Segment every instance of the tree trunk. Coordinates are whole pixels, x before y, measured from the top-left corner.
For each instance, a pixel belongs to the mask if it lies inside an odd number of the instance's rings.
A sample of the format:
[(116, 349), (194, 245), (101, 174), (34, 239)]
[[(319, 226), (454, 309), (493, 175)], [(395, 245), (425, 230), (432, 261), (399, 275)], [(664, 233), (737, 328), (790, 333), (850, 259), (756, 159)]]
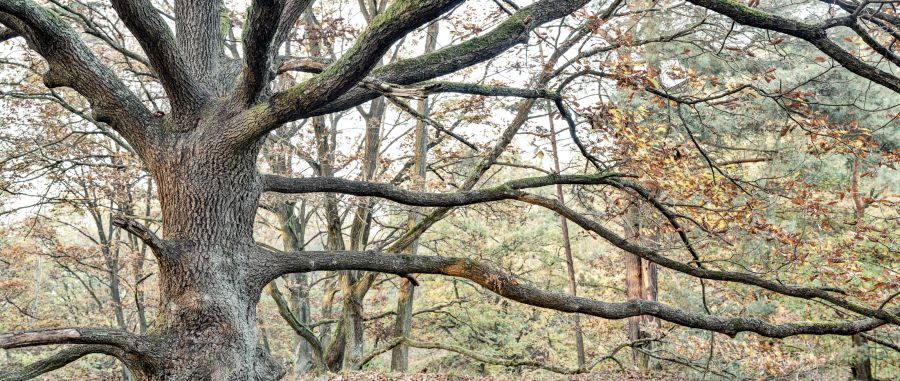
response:
[[(364, 355), (365, 344), (364, 339), (364, 297), (368, 289), (371, 276), (359, 271), (341, 271), (340, 276), (341, 290), (343, 298), (343, 314), (344, 332), (346, 344), (342, 370), (355, 370), (357, 361)], [(374, 177), (380, 155), (381, 131), (386, 104), (384, 99), (377, 99), (372, 101), (369, 113), (365, 116), (366, 132), (364, 138), (364, 142), (362, 170), (362, 180), (371, 181)], [(372, 220), (371, 215), (373, 200), (368, 198), (362, 198), (354, 213), (354, 217), (351, 227), (351, 250), (364, 250), (367, 245)]]
[[(567, 220), (564, 216), (560, 215), (561, 232), (563, 241), (563, 245), (566, 261), (567, 274), (569, 291), (573, 296), (577, 296), (577, 281), (574, 267), (574, 263)], [(585, 368), (585, 356), (583, 334), (580, 322), (580, 314), (572, 314), (572, 321), (576, 346), (577, 364), (579, 369)], [(554, 169), (555, 174), (560, 174), (561, 172), (555, 125), (554, 124), (554, 112), (548, 112), (548, 125), (550, 129), (550, 136)], [(565, 200), (562, 185), (556, 184), (556, 196), (560, 204), (564, 204)]]
[[(396, 318), (393, 331), (394, 337), (408, 337), (411, 331), (415, 286), (408, 280), (401, 280), (401, 284), (397, 297)], [(426, 178), (428, 141), (427, 126), (423, 120), (418, 120), (415, 127), (414, 140), (415, 159), (414, 170), (417, 178), (413, 188), (419, 191), (425, 191)], [(402, 372), (407, 371), (409, 364), (409, 347), (402, 342), (392, 350), (391, 363), (391, 371)], [(429, 24), (426, 34), (424, 53), (431, 53), (436, 49), (437, 39), (439, 31), (439, 20)], [(416, 208), (410, 211), (408, 219), (408, 229), (412, 229), (421, 219), (422, 208)], [(427, 116), (431, 113), (427, 99), (418, 101), (417, 110), (421, 115)], [(414, 241), (406, 251), (411, 255), (416, 255), (419, 241)]]
[[(282, 242), (285, 251), (304, 251), (305, 226), (304, 209), (301, 209), (301, 215), (299, 219), (295, 211), (296, 204), (292, 202), (284, 202), (277, 215), (282, 232)], [(307, 274), (299, 273), (283, 277), (289, 285), (290, 295), (290, 309), (300, 323), (310, 325), (309, 284)], [(296, 360), (293, 371), (297, 374), (301, 374), (313, 369), (314, 365), (311, 344), (301, 337), (298, 341), (295, 353)]]
[(162, 211), (165, 245), (158, 249), (160, 303), (159, 316), (149, 333), (155, 354), (139, 369), (131, 369), (139, 380), (276, 380), (284, 373), (258, 345), (259, 337), (256, 308), (265, 281), (256, 277), (250, 267), (256, 248), (253, 238), (253, 223), (261, 191), (260, 178), (256, 170), (257, 145), (242, 152), (223, 152), (202, 139), (183, 137), (164, 149), (148, 165), (156, 183)]
[[(393, 337), (409, 337), (412, 325), (412, 317), (415, 287), (409, 280), (403, 279), (397, 294), (396, 318), (394, 323), (393, 332)], [(428, 138), (425, 123), (421, 120), (417, 122), (414, 136), (415, 158), (414, 171), (416, 175), (414, 188), (419, 191), (424, 191), (426, 171), (426, 154)], [(409, 350), (407, 345), (402, 343), (393, 348), (391, 356), (391, 370), (397, 372), (405, 372), (409, 365), (408, 354)], [(410, 211), (408, 217), (407, 228), (412, 229), (420, 219), (421, 208), (417, 208)], [(404, 251), (410, 255), (416, 255), (419, 241), (415, 241)], [(421, 100), (418, 106), (418, 111), (427, 116), (427, 101)]]
[(874, 380), (871, 369), (871, 361), (870, 359), (867, 340), (859, 334), (852, 335), (852, 342), (854, 349), (853, 362), (851, 365), (851, 369), (854, 381), (870, 381)]
[[(854, 351), (853, 362), (851, 368), (854, 380), (861, 381), (868, 381), (873, 380), (867, 340), (858, 334), (852, 336), (852, 343), (854, 347)], [(868, 206), (863, 200), (860, 191), (859, 181), (860, 173), (860, 160), (859, 156), (855, 156), (851, 166), (851, 180), (850, 189), (851, 197), (854, 202), (854, 208), (856, 221), (855, 228), (859, 236), (859, 230), (865, 222), (865, 210)]]
[[(656, 269), (654, 264), (631, 253), (624, 253), (624, 257), (626, 272), (626, 286), (627, 300), (644, 300), (657, 301), (657, 278)], [(650, 331), (659, 325), (658, 319), (647, 315), (628, 317), (628, 337), (630, 341), (642, 340), (651, 337)], [(646, 244), (648, 240), (642, 240), (642, 218), (639, 205), (633, 205), (628, 208), (625, 218), (625, 236)], [(635, 364), (639, 369), (650, 369), (650, 357), (646, 352), (651, 349), (651, 345), (647, 343), (640, 343), (633, 346), (632, 356)]]

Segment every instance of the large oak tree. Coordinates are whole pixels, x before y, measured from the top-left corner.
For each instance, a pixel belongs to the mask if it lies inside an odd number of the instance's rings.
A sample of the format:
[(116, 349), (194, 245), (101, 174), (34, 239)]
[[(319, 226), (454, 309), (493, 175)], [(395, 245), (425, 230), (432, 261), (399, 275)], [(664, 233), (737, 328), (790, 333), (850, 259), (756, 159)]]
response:
[[(577, 136), (578, 124), (562, 94), (568, 82), (549, 89), (548, 82), (558, 68), (558, 55), (532, 89), (434, 81), (440, 77), (480, 64), (536, 37), (535, 29), (582, 11), (589, 0), (538, 0), (521, 8), (507, 3), (508, 17), (489, 31), (420, 56), (382, 65), (384, 55), (399, 40), (459, 7), (465, 0), (394, 0), (374, 16), (351, 47), (334, 59), (316, 58), (286, 63), (279, 50), (313, 0), (254, 0), (245, 15), (241, 55), (226, 55), (222, 1), (176, 0), (171, 21), (149, 0), (110, 0), (116, 14), (143, 50), (139, 54), (121, 47), (121, 52), (146, 65), (164, 91), (169, 108), (155, 113), (83, 39), (84, 32), (67, 24), (47, 6), (31, 0), (0, 0), (0, 39), (21, 38), (47, 62), (43, 82), (49, 88), (70, 87), (90, 103), (91, 119), (106, 125), (134, 151), (153, 178), (162, 210), (162, 236), (124, 216), (114, 222), (149, 245), (159, 265), (160, 314), (146, 335), (106, 328), (67, 328), (0, 334), (0, 345), (3, 349), (67, 343), (73, 346), (8, 377), (24, 378), (55, 369), (91, 352), (117, 357), (139, 380), (277, 380), (285, 373), (258, 344), (257, 305), (265, 286), (282, 275), (318, 271), (360, 270), (401, 275), (437, 274), (468, 279), (505, 298), (538, 307), (611, 319), (648, 315), (674, 324), (732, 335), (747, 331), (776, 339), (796, 335), (855, 335), (888, 324), (900, 324), (900, 311), (893, 307), (868, 305), (829, 288), (788, 285), (747, 272), (724, 271), (703, 264), (674, 213), (657, 199), (658, 192), (624, 174), (608, 171)], [(268, 135), (285, 124), (350, 109), (385, 95), (402, 105), (397, 96), (419, 96), (443, 92), (526, 98), (520, 124), (536, 101), (549, 103), (562, 118), (593, 172), (582, 175), (553, 174), (513, 180), (496, 187), (475, 189), (480, 174), (455, 193), (411, 192), (389, 184), (328, 177), (296, 178), (260, 173), (256, 164)], [(398, 254), (452, 207), (509, 200), (545, 208), (631, 254), (662, 267), (705, 280), (741, 283), (792, 297), (823, 301), (861, 317), (853, 321), (776, 323), (750, 317), (730, 317), (686, 311), (652, 300), (607, 302), (540, 289), (493, 266), (469, 259)], [(283, 252), (257, 245), (252, 232), (261, 197), (266, 192), (286, 194), (333, 193), (382, 198), (404, 205), (440, 208), (393, 244), (381, 251), (311, 251)], [(900, 93), (900, 78), (833, 41), (829, 32), (848, 27), (890, 65), (899, 63), (892, 47), (880, 44), (864, 26), (876, 25), (896, 37), (900, 22), (894, 14), (867, 2), (825, 1), (843, 10), (825, 21), (813, 24), (771, 14), (728, 0), (688, 0), (692, 4), (749, 28), (758, 28), (802, 40), (859, 77)], [(543, 197), (529, 190), (554, 185), (607, 186), (638, 196), (675, 226), (676, 235), (696, 261), (683, 262), (619, 233), (556, 199)], [(273, 83), (286, 64), (315, 75), (277, 92)], [(647, 90), (668, 101), (695, 104), (739, 92), (742, 88), (706, 99), (684, 99), (667, 94), (648, 82)], [(616, 11), (621, 2), (612, 1), (579, 32), (585, 34)], [(494, 161), (488, 160), (473, 171), (483, 174)], [(488, 154), (496, 161), (504, 145)], [(509, 141), (516, 132), (513, 128), (502, 140)]]

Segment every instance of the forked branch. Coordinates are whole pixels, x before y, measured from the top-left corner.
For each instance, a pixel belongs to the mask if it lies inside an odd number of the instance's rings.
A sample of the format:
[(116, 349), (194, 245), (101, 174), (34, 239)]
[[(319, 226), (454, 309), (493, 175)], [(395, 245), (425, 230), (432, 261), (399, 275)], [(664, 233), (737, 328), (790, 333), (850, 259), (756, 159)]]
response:
[(203, 103), (205, 94), (191, 75), (176, 45), (171, 31), (162, 18), (154, 5), (148, 0), (112, 0), (112, 5), (125, 25), (138, 41), (148, 58), (153, 70), (157, 73), (157, 77), (171, 101), (173, 109), (176, 113), (187, 113), (195, 110)]
[(290, 89), (276, 94), (266, 102), (251, 110), (253, 114), (258, 115), (262, 120), (255, 126), (230, 133), (236, 136), (238, 142), (252, 142), (283, 123), (300, 118), (303, 114), (320, 107), (344, 94), (348, 90), (356, 86), (380, 60), (390, 46), (416, 28), (436, 18), (456, 5), (460, 4), (463, 0), (399, 0), (392, 3), (390, 7), (376, 17), (366, 30), (361, 33), (356, 42), (347, 52), (320, 74)]
[[(368, 76), (376, 80), (398, 85), (409, 85), (430, 80), (494, 58), (515, 45), (526, 42), (532, 30), (544, 24), (572, 13), (587, 4), (589, 0), (539, 0), (528, 6), (520, 9), (491, 31), (458, 44), (447, 47), (428, 54), (387, 65), (371, 71)], [(309, 110), (296, 110), (290, 117), (294, 119), (326, 114), (354, 107), (378, 96), (378, 92), (368, 89), (357, 87), (351, 88), (338, 98)]]

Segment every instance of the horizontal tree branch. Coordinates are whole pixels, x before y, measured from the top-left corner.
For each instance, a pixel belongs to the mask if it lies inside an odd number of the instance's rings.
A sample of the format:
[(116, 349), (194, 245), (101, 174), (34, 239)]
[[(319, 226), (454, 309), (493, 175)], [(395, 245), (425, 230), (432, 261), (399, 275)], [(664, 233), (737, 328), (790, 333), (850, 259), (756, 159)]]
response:
[(896, 310), (876, 309), (849, 301), (832, 293), (831, 289), (805, 287), (790, 285), (764, 279), (753, 274), (737, 272), (711, 270), (686, 264), (661, 255), (658, 251), (633, 243), (593, 220), (564, 205), (553, 199), (527, 194), (517, 199), (527, 203), (544, 207), (557, 213), (577, 224), (584, 229), (595, 233), (608, 242), (620, 249), (667, 268), (689, 275), (704, 279), (732, 282), (755, 286), (781, 294), (804, 299), (819, 299), (827, 301), (846, 309), (868, 317), (874, 317), (900, 326), (900, 316)]
[(0, 380), (7, 381), (23, 381), (32, 379), (65, 366), (70, 363), (90, 354), (104, 354), (121, 359), (125, 357), (125, 353), (120, 349), (112, 346), (104, 345), (81, 345), (75, 347), (62, 350), (44, 359), (32, 363), (20, 369), (4, 371), (0, 371)]
[(148, 350), (148, 343), (141, 337), (122, 330), (103, 328), (67, 328), (63, 329), (20, 331), (0, 334), (0, 348), (5, 349), (47, 345), (66, 344), (98, 344), (112, 346), (133, 354), (146, 354)]
[(578, 175), (554, 175), (526, 178), (509, 181), (495, 187), (470, 191), (447, 193), (434, 193), (406, 191), (389, 184), (350, 180), (332, 177), (290, 178), (274, 175), (264, 175), (264, 191), (283, 193), (339, 193), (360, 196), (371, 196), (383, 198), (403, 204), (413, 206), (452, 207), (517, 198), (521, 196), (518, 190), (561, 184), (595, 185), (611, 183), (610, 179), (622, 176), (617, 174)]
[(562, 293), (541, 290), (490, 265), (469, 259), (426, 256), (393, 255), (370, 251), (357, 252), (345, 251), (311, 251), (291, 253), (276, 252), (259, 248), (259, 271), (268, 272), (264, 276), (271, 279), (284, 274), (298, 272), (352, 270), (360, 270), (396, 274), (438, 274), (468, 279), (501, 296), (525, 304), (564, 312), (577, 313), (609, 319), (619, 319), (643, 315), (650, 315), (682, 326), (718, 332), (733, 336), (741, 332), (753, 332), (763, 336), (777, 338), (806, 334), (817, 335), (833, 334), (840, 335), (850, 335), (871, 330), (885, 324), (882, 320), (870, 318), (838, 323), (799, 323), (773, 324), (757, 318), (745, 317), (724, 317), (684, 311), (658, 302), (643, 300), (633, 300), (617, 303), (608, 303)]
[(296, 179), (265, 175), (265, 190), (284, 193), (309, 193), (326, 192), (379, 197), (412, 206), (437, 206), (448, 207), (503, 200), (516, 200), (552, 210), (585, 229), (595, 233), (618, 248), (667, 268), (698, 278), (739, 283), (763, 288), (773, 292), (804, 299), (821, 299), (864, 316), (877, 318), (900, 326), (900, 317), (896, 312), (868, 307), (839, 296), (829, 289), (794, 286), (764, 279), (753, 274), (737, 272), (712, 270), (671, 259), (650, 248), (633, 243), (595, 221), (552, 199), (525, 193), (522, 189), (558, 184), (578, 184), (585, 185), (608, 184), (621, 189), (635, 189), (626, 183), (618, 182), (616, 177), (620, 175), (571, 176), (555, 175), (515, 180), (497, 187), (472, 191), (441, 194), (405, 191), (389, 185), (332, 178), (312, 178)]
[(332, 60), (328, 58), (316, 57), (303, 57), (299, 58), (291, 57), (279, 57), (276, 73), (281, 74), (292, 71), (307, 73), (313, 73), (317, 74), (322, 72), (328, 65), (332, 63)]
[(450, 82), (441, 81), (439, 82), (427, 82), (422, 84), (427, 94), (436, 93), (455, 93), (486, 96), (507, 97), (532, 98), (554, 100), (560, 98), (559, 94), (549, 90), (543, 89), (527, 89), (504, 86), (485, 85), (472, 83)]

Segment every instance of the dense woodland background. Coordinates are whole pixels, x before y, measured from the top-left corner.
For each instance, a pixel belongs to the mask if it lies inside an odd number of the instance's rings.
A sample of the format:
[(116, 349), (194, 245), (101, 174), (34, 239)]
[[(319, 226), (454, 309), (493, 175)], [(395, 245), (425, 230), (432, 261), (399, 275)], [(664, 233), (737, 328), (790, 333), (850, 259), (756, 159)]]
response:
[[(787, 284), (837, 288), (849, 298), (872, 307), (896, 306), (900, 283), (900, 173), (900, 95), (848, 71), (807, 42), (762, 29), (749, 28), (684, 1), (594, 1), (578, 12), (534, 30), (529, 40), (488, 61), (440, 80), (532, 90), (563, 90), (563, 110), (552, 100), (453, 93), (367, 82), (387, 95), (361, 106), (284, 125), (268, 137), (258, 165), (267, 173), (297, 177), (329, 176), (394, 184), (402, 189), (442, 192), (497, 187), (511, 180), (553, 174), (595, 174), (585, 152), (608, 173), (625, 174), (641, 191), (608, 185), (546, 186), (531, 192), (560, 201), (625, 236), (688, 264), (692, 259), (685, 242), (712, 268), (746, 272)], [(154, 183), (128, 143), (91, 115), (87, 102), (69, 89), (46, 89), (40, 79), (46, 63), (12, 35), (0, 48), (0, 331), (102, 325), (142, 334), (153, 327), (158, 301), (157, 266), (144, 243), (112, 223), (123, 214), (157, 231), (161, 217)], [(900, 330), (893, 324), (856, 336), (795, 336), (775, 340), (748, 332), (731, 337), (644, 318), (608, 320), (535, 308), (507, 300), (465, 279), (413, 274), (415, 281), (408, 372), (511, 379), (560, 379), (581, 369), (585, 380), (644, 374), (646, 378), (830, 380), (859, 379), (900, 379)], [(541, 288), (610, 301), (649, 297), (685, 310), (728, 316), (757, 316), (773, 323), (844, 320), (857, 316), (830, 304), (790, 297), (741, 284), (705, 281), (643, 262), (547, 209), (510, 200), (454, 208), (443, 216), (439, 208), (411, 207), (381, 199), (333, 194), (265, 194), (256, 218), (255, 236), (258, 243), (283, 250), (395, 248), (409, 226), (436, 221), (406, 252), (483, 260)], [(331, 370), (391, 371), (399, 296), (412, 289), (406, 277), (363, 273), (315, 272), (285, 276), (270, 284), (258, 307), (261, 345), (288, 369), (287, 380), (316, 375), (309, 335), (321, 344)], [(274, 87), (283, 89), (321, 70), (348, 49), (370, 20), (391, 1), (315, 1), (289, 34)], [(168, 113), (167, 103), (137, 44), (105, 1), (49, 0), (45, 5), (74, 28), (154, 112)], [(470, 1), (399, 41), (382, 60), (386, 65), (485, 34), (526, 1)], [(89, 355), (40, 379), (131, 379), (129, 373), (112, 357)], [(750, 7), (812, 23), (846, 13), (830, 1), (754, 1)], [(228, 55), (239, 57), (247, 3), (227, 0), (220, 18)], [(363, 314), (365, 363), (349, 366), (343, 360), (343, 323), (354, 310)], [(831, 31), (832, 40), (869, 63), (897, 76), (896, 62), (881, 61), (859, 34), (845, 28)], [(0, 350), (0, 369), (11, 369), (46, 357), (53, 348)], [(899, 27), (866, 22), (867, 35), (895, 52)], [(870, 7), (894, 16), (894, 2), (869, 0)], [(578, 147), (565, 117), (571, 118), (584, 151)], [(155, 1), (163, 15), (172, 13), (172, 3)], [(349, 300), (344, 279), (358, 281)], [(487, 168), (480, 178), (471, 176), (478, 165)]]

